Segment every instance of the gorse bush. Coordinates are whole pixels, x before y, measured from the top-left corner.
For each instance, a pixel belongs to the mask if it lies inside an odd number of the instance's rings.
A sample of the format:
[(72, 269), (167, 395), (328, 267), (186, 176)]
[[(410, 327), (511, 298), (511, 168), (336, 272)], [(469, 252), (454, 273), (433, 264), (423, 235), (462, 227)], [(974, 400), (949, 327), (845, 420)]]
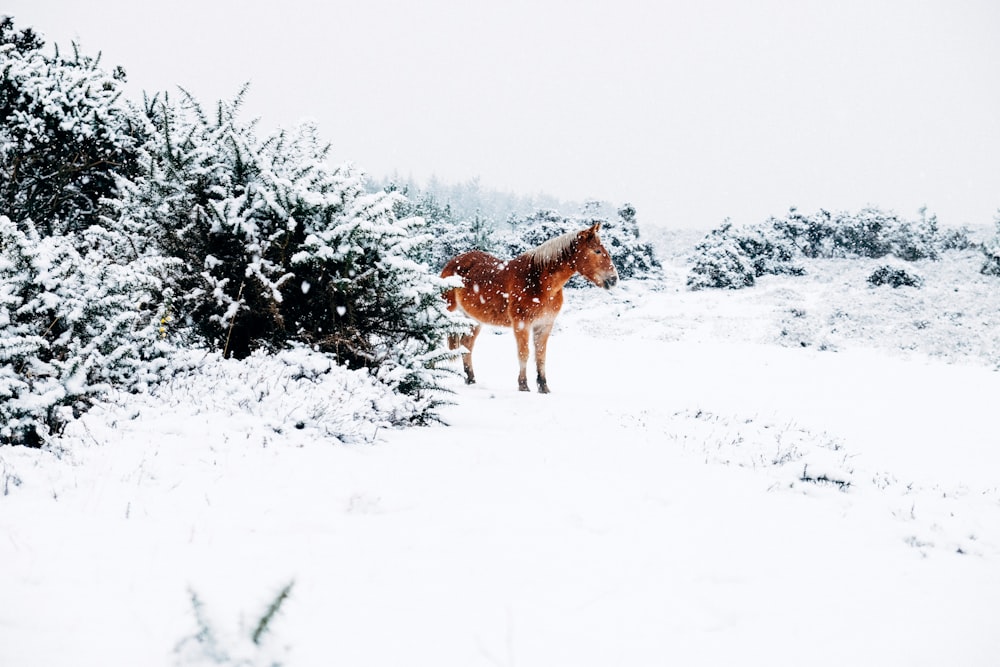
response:
[(783, 237), (782, 233), (775, 227), (769, 229), (765, 226), (734, 230), (730, 222), (711, 232), (695, 249), (695, 260), (686, 283), (692, 289), (709, 288), (727, 288), (736, 289), (754, 285), (758, 277), (768, 274), (800, 274), (803, 270), (791, 262), (798, 253), (793, 242)]
[(82, 55), (74, 45), (72, 58), (42, 53), (43, 42), (30, 30), (15, 32), (11, 17), (0, 17), (0, 165), (0, 211), (16, 223), (31, 218), (42, 235), (81, 231), (97, 222), (106, 209), (106, 199), (114, 196), (116, 174), (132, 173), (135, 168), (133, 131), (127, 109), (119, 100), (125, 76), (120, 68), (110, 75), (99, 66), (99, 60)]
[(867, 282), (874, 286), (883, 286), (887, 285), (894, 288), (905, 287), (920, 287), (924, 284), (922, 278), (902, 268), (890, 266), (882, 266), (878, 268), (868, 277)]
[(113, 385), (136, 390), (158, 379), (156, 360), (167, 350), (159, 337), (155, 294), (161, 291), (166, 261), (153, 257), (121, 263), (122, 239), (96, 226), (81, 235), (87, 250), (84, 254), (65, 236), (40, 236), (30, 220), (19, 226), (6, 217), (0, 217), (0, 444), (40, 445), (49, 433), (59, 431), (69, 418), (86, 409), (92, 400)]
[(896, 214), (869, 207), (855, 213), (844, 212), (835, 214), (823, 210), (811, 216), (805, 216), (792, 209), (784, 219), (772, 218), (761, 224), (736, 228), (728, 223), (710, 233), (696, 248), (691, 271), (687, 282), (690, 289), (711, 288), (739, 288), (753, 285), (759, 276), (784, 273), (802, 273), (802, 268), (793, 263), (798, 258), (841, 258), (856, 257), (879, 258), (890, 254), (904, 260), (937, 259), (943, 250), (960, 247), (968, 244), (967, 235), (959, 229), (946, 234), (940, 231), (935, 215), (928, 216), (923, 208), (917, 221), (900, 219)]
[(123, 72), (107, 75), (96, 62), (75, 50), (72, 59), (42, 54), (42, 41), (29, 30), (15, 32), (10, 18), (0, 18), (0, 363), (0, 443), (38, 445), (112, 385), (138, 390), (157, 377), (159, 357), (166, 349), (155, 330), (160, 298), (169, 293), (162, 281), (169, 262), (164, 258), (131, 254), (129, 240), (108, 222), (117, 179), (136, 168), (134, 133), (127, 108), (119, 100)]
[(437, 376), (428, 368), (442, 353), (442, 338), (452, 326), (439, 295), (443, 283), (416, 259), (429, 238), (419, 233), (419, 219), (395, 217), (399, 195), (366, 192), (361, 173), (350, 166), (331, 168), (325, 163), (329, 147), (320, 143), (315, 126), (306, 125), (259, 140), (253, 124), (241, 123), (238, 115), (242, 95), (207, 114), (188, 94), (175, 106), (167, 98), (148, 100), (141, 111), (146, 139), (139, 162), (149, 166), (140, 178), (123, 180), (119, 209), (120, 224), (148, 251), (176, 258), (182, 268), (173, 278), (175, 309), (188, 334), (231, 357), (244, 358), (256, 349), (276, 349), (290, 342), (305, 342), (351, 368), (369, 367), (404, 392), (417, 392), (435, 387)]
[(239, 118), (243, 93), (208, 110), (183, 91), (176, 101), (160, 94), (133, 106), (120, 101), (121, 71), (111, 75), (74, 49), (74, 59), (42, 55), (42, 43), (31, 31), (15, 32), (9, 18), (0, 22), (0, 301), (0, 444), (39, 444), (111, 386), (138, 390), (158, 376), (162, 356), (179, 347), (201, 347), (241, 359), (252, 352), (305, 344), (352, 369), (368, 369), (371, 378), (411, 397), (419, 409), (406, 418), (421, 421), (432, 417), (442, 373), (433, 364), (447, 356), (443, 337), (456, 326), (440, 296), (443, 283), (420, 261), (431, 241), (417, 218), (397, 217), (401, 195), (366, 191), (362, 174), (351, 166), (333, 168), (327, 165), (328, 149), (310, 124), (260, 139), (253, 124)]

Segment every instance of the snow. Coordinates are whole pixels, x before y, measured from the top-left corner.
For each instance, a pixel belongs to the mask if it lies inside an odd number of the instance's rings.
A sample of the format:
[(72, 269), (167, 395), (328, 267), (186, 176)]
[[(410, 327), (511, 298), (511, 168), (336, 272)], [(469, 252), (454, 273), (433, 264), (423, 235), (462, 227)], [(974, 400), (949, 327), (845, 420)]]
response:
[[(349, 665), (942, 665), (994, 665), (1000, 652), (1000, 491), (996, 412), (1000, 289), (977, 273), (981, 255), (949, 253), (941, 263), (916, 263), (924, 288), (873, 288), (864, 281), (876, 262), (836, 260), (807, 263), (806, 277), (773, 276), (741, 291), (686, 291), (684, 260), (669, 257), (662, 281), (624, 281), (612, 292), (589, 288), (570, 291), (547, 350), (551, 395), (517, 392), (515, 344), (511, 332), (487, 328), (474, 349), (478, 384), (466, 387), (456, 372), (440, 425), (400, 430), (388, 426), (407, 407), (395, 396), (378, 394), (362, 376), (327, 366), (304, 350), (241, 362), (185, 358), (175, 380), (146, 394), (113, 396), (70, 424), (57, 449), (0, 448), (0, 664), (7, 666), (228, 664)], [(289, 582), (293, 588), (259, 647), (248, 639), (260, 616)], [(193, 595), (218, 643), (202, 652)]]

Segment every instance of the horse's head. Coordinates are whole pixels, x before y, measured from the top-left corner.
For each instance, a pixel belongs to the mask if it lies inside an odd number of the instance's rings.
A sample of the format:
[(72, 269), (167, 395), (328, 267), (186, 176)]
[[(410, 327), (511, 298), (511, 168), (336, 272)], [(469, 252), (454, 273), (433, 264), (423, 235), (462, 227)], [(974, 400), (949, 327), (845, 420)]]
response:
[(600, 223), (597, 223), (591, 227), (578, 233), (574, 261), (575, 269), (582, 275), (596, 285), (608, 289), (616, 284), (618, 280), (618, 273), (611, 259), (610, 255), (603, 245), (598, 235)]

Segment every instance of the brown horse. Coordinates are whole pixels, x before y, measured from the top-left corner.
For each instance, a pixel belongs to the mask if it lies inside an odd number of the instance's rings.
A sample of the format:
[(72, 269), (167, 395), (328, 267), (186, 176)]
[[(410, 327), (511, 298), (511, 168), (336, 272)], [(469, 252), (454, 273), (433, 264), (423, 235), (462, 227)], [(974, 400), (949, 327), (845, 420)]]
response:
[(518, 383), (520, 391), (528, 391), (526, 370), (529, 353), (529, 333), (533, 334), (538, 392), (549, 393), (545, 372), (546, 344), (556, 316), (563, 305), (563, 287), (575, 273), (579, 273), (595, 284), (606, 289), (616, 285), (618, 274), (607, 251), (598, 237), (600, 222), (591, 227), (579, 232), (571, 232), (552, 239), (516, 258), (504, 261), (481, 251), (469, 251), (450, 260), (442, 271), (441, 277), (460, 276), (463, 286), (451, 288), (444, 295), (450, 311), (458, 311), (478, 322), (469, 334), (449, 336), (449, 348), (465, 347), (462, 355), (467, 385), (476, 382), (471, 360), (474, 344), (483, 324), (513, 328), (516, 341), (520, 367)]

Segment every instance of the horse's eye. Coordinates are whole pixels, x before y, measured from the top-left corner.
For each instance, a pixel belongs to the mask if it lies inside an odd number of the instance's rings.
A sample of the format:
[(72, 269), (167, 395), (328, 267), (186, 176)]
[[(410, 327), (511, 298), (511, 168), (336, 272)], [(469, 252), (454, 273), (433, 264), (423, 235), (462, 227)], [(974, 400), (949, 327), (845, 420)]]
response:
[(597, 249), (594, 251), (596, 255), (601, 255), (602, 253), (603, 252), (599, 249)]

